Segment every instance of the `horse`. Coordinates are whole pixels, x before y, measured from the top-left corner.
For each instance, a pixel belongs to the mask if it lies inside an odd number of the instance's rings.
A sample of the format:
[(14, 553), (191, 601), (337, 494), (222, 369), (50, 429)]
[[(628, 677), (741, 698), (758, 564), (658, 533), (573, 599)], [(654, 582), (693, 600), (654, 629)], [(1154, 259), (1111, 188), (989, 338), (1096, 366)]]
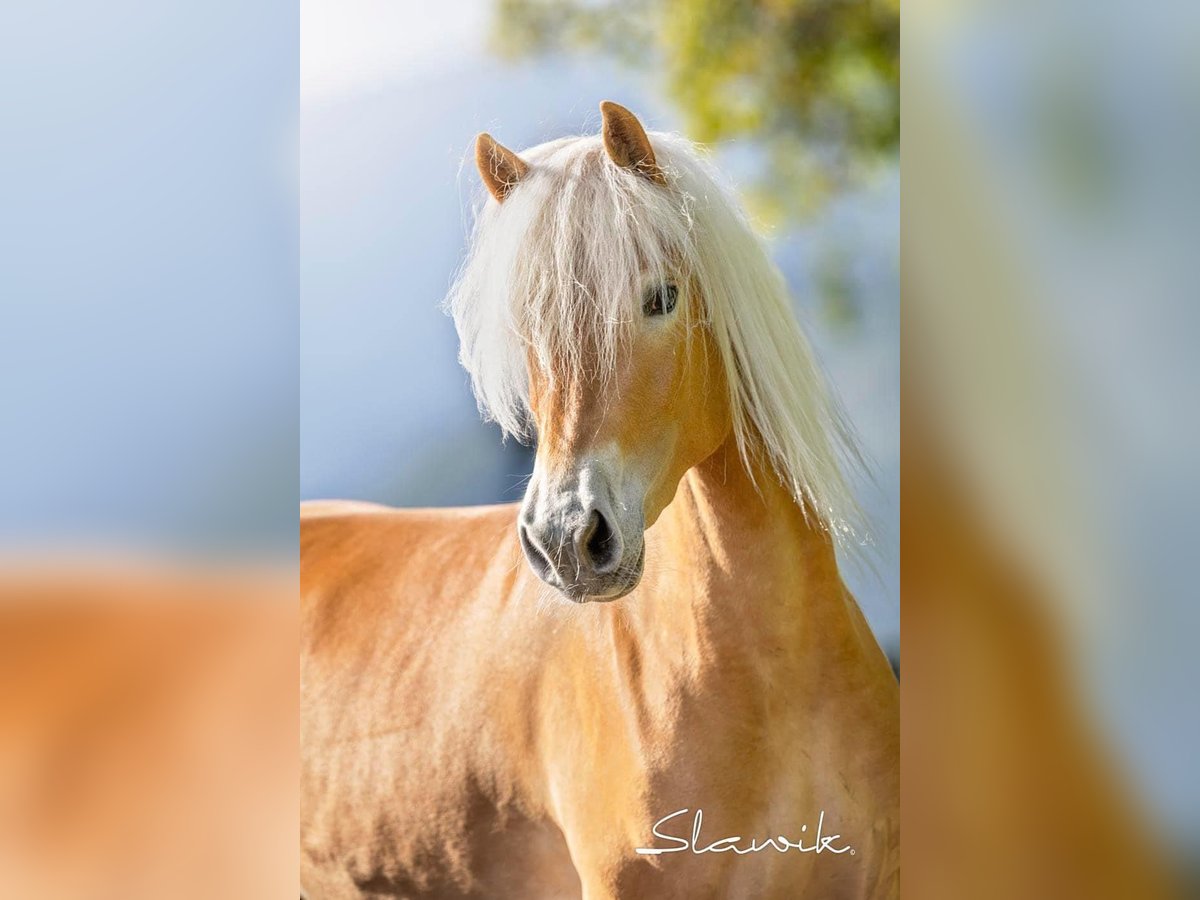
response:
[(537, 449), (522, 503), (457, 509), (400, 510), (358, 502), (305, 503), (301, 516), (302, 721), (301, 884), (307, 898), (889, 898), (899, 896), (899, 709), (897, 680), (838, 571), (838, 551), (861, 549), (869, 536), (848, 484), (861, 455), (792, 311), (785, 284), (732, 192), (700, 149), (680, 136), (647, 132), (630, 110), (605, 101), (600, 134), (559, 139), (516, 153), (481, 133), (474, 153), (486, 194), (476, 216), (468, 253), (445, 301), (482, 414)]

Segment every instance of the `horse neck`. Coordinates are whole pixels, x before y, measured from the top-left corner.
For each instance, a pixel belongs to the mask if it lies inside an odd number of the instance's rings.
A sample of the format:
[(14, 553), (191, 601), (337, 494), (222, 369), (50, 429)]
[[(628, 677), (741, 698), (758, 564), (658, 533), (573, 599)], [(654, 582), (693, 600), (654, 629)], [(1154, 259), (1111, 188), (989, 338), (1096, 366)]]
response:
[(654, 527), (656, 544), (647, 549), (660, 560), (652, 598), (640, 606), (642, 631), (647, 638), (657, 637), (664, 649), (674, 646), (701, 662), (746, 652), (761, 653), (764, 646), (800, 651), (811, 637), (813, 620), (845, 609), (846, 594), (839, 575), (832, 540), (783, 485), (768, 465), (747, 468), (731, 434), (718, 450), (684, 476), (675, 497)]

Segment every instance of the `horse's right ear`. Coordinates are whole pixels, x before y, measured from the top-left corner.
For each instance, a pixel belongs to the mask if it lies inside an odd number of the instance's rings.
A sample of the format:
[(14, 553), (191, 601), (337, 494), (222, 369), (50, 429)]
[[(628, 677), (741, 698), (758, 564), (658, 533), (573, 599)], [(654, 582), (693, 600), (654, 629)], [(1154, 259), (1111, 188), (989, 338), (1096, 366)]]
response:
[(620, 167), (626, 168), (659, 185), (667, 185), (666, 176), (657, 164), (654, 152), (645, 130), (635, 115), (623, 106), (611, 101), (601, 101), (600, 106), (602, 117), (602, 137), (604, 146), (610, 158)]
[(499, 144), (488, 133), (482, 133), (477, 136), (475, 155), (476, 163), (484, 183), (491, 194), (498, 202), (502, 202), (508, 194), (528, 171), (528, 166), (515, 153)]

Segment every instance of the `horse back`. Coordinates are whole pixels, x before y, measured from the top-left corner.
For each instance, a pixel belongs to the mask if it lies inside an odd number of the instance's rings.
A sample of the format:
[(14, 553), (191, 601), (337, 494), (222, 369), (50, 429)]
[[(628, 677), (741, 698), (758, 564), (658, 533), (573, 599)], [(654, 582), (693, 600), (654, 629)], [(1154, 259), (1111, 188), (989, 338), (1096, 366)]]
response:
[[(488, 585), (479, 578), (482, 572), (505, 568), (518, 551), (514, 537), (515, 505), (454, 509), (401, 510), (373, 504), (344, 501), (323, 501), (302, 506), (300, 528), (301, 655), (306, 669), (325, 689), (361, 690), (368, 681), (434, 671), (431, 651), (449, 652), (456, 621), (471, 615), (472, 608), (497, 601), (507, 586), (494, 579)], [(367, 662), (372, 668), (358, 671)]]

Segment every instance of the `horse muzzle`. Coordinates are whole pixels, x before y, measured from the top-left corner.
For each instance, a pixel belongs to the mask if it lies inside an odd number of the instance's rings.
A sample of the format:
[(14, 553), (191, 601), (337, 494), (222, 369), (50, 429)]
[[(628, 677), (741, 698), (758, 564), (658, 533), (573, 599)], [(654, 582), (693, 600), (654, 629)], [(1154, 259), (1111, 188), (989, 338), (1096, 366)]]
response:
[[(615, 600), (631, 591), (639, 583), (644, 567), (644, 542), (641, 528), (624, 530), (605, 492), (582, 489), (548, 492), (532, 484), (519, 518), (518, 535), (522, 549), (531, 568), (539, 578), (575, 602)], [(585, 484), (593, 479), (578, 479)]]

